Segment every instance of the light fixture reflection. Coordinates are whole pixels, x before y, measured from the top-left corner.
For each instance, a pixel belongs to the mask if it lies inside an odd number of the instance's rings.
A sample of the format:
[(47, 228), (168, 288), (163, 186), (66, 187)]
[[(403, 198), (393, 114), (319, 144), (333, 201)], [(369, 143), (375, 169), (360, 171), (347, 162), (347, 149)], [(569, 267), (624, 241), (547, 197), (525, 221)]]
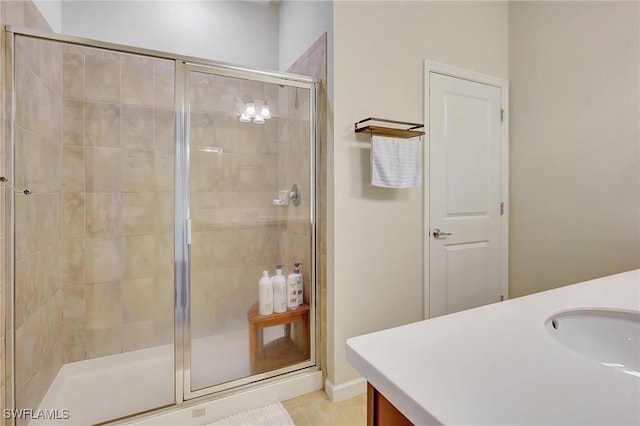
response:
[(256, 116), (256, 111), (255, 104), (251, 102), (246, 104), (246, 108), (244, 113), (247, 117), (251, 118)]
[(249, 97), (249, 102), (244, 103), (244, 110), (239, 117), (239, 121), (246, 123), (252, 121), (256, 124), (264, 124), (266, 119), (267, 120), (271, 119), (272, 117), (268, 103), (264, 100), (259, 99), (253, 100)]
[(270, 111), (269, 109), (269, 105), (265, 102), (262, 106), (260, 115), (265, 119), (270, 119), (271, 117)]

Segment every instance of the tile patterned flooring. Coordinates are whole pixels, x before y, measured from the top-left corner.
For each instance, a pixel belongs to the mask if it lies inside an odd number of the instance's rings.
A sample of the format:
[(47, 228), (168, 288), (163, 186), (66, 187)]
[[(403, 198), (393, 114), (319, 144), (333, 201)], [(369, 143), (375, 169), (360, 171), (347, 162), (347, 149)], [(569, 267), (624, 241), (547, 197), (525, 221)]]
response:
[(331, 402), (323, 391), (320, 390), (292, 399), (282, 402), (282, 404), (289, 413), (296, 426), (362, 426), (366, 425), (366, 393), (346, 400), (335, 403)]

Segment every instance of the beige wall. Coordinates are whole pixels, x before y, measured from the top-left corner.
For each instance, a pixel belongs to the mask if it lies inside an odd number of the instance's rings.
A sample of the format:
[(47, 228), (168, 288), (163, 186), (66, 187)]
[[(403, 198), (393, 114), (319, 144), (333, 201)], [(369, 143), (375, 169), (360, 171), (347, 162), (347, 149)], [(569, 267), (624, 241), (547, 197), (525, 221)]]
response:
[(334, 144), (329, 149), (329, 210), (334, 214), (329, 220), (328, 310), (328, 379), (336, 385), (359, 376), (345, 361), (345, 340), (349, 337), (422, 319), (423, 248), (422, 188), (397, 190), (371, 188), (369, 164), (370, 145), (367, 137), (355, 136), (352, 123), (369, 116), (419, 122), (423, 122), (423, 60), (428, 59), (461, 67), (503, 78), (507, 78), (507, 3), (501, 2), (338, 2), (334, 3)]
[(512, 2), (509, 6), (509, 57), (511, 146), (510, 165), (511, 202), (510, 245), (510, 295), (514, 297), (640, 267), (639, 201), (640, 29), (639, 22), (640, 4), (636, 2)]
[(297, 67), (300, 57), (306, 54), (310, 44), (315, 42), (324, 35), (330, 43), (331, 36), (333, 3), (329, 1), (307, 1), (285, 0), (279, 2), (279, 25), (278, 32), (279, 42), (278, 46), (279, 70), (293, 70)]
[(226, 0), (218, 1), (128, 1), (124, 0), (98, 1), (62, 1), (62, 33), (76, 36), (199, 57), (263, 68), (274, 69), (278, 68), (279, 7), (276, 2), (259, 2)]

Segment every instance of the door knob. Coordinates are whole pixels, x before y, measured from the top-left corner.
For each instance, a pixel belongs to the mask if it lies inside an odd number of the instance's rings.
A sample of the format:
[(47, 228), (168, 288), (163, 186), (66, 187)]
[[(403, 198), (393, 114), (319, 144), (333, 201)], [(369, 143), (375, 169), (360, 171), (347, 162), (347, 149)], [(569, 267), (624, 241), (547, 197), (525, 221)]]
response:
[(432, 232), (435, 239), (446, 237), (445, 238), (452, 235), (451, 233), (443, 232), (438, 228), (434, 228)]

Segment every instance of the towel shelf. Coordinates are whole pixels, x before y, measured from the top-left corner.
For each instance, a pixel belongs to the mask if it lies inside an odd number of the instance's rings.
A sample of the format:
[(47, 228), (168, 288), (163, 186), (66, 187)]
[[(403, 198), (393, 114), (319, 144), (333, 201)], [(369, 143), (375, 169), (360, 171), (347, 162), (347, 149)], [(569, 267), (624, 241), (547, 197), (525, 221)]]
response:
[[(367, 132), (371, 135), (400, 138), (406, 139), (421, 136), (425, 134), (425, 132), (416, 129), (423, 129), (425, 125), (418, 123), (404, 122), (400, 121), (385, 119), (371, 117), (362, 120), (354, 124), (356, 134), (357, 133)], [(389, 123), (396, 124), (405, 127), (410, 126), (407, 128), (398, 128), (385, 126), (381, 125), (373, 124), (370, 122)]]

